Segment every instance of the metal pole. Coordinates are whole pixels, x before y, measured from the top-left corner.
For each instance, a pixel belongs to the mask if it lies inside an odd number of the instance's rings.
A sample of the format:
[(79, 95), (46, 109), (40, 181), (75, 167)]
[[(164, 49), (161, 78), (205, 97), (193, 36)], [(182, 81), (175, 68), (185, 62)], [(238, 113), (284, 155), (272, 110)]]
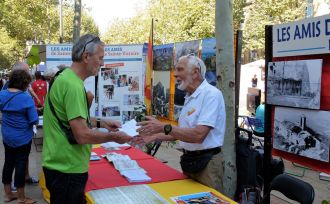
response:
[(62, 43), (63, 43), (63, 20), (62, 5), (62, 0), (60, 0), (59, 4), (60, 10), (60, 37), (59, 42)]

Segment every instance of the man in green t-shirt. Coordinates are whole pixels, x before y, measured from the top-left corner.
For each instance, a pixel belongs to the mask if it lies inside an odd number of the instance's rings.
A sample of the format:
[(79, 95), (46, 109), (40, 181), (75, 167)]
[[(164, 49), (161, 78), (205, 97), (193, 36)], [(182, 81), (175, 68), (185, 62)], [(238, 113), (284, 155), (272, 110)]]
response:
[[(115, 131), (121, 124), (115, 121), (99, 120), (95, 118), (89, 118), (88, 101), (91, 98), (86, 94), (83, 81), (90, 76), (97, 75), (100, 67), (103, 65), (104, 49), (104, 44), (98, 37), (88, 34), (83, 36), (73, 45), (72, 52), (72, 63), (71, 67), (64, 70), (56, 77), (50, 87), (45, 104), (44, 113), (44, 139), (42, 159), (43, 170), (45, 175), (46, 185), (50, 193), (50, 203), (57, 204), (73, 203), (77, 204), (84, 203), (84, 190), (88, 177), (88, 167), (91, 150), (91, 144), (96, 144), (111, 141), (119, 143), (129, 142), (132, 138), (123, 132)], [(95, 130), (89, 128), (89, 124), (95, 127), (104, 127), (110, 131), (106, 133)], [(68, 135), (73, 135), (73, 139), (77, 144), (69, 142)]]

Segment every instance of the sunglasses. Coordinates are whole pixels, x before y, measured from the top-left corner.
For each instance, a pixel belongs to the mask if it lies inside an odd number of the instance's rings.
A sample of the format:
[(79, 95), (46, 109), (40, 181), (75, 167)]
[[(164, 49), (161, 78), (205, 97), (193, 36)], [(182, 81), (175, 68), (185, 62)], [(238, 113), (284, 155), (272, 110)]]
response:
[(99, 42), (100, 40), (101, 39), (97, 36), (95, 37), (89, 41), (88, 40), (84, 46), (82, 53), (84, 53), (87, 45), (90, 43), (96, 41), (94, 42)]
[(195, 53), (191, 53), (187, 55), (187, 58), (194, 57), (194, 58), (196, 61), (199, 67), (198, 66), (199, 69), (200, 74), (201, 72), (201, 66), (199, 62), (196, 58), (197, 56), (196, 57)]

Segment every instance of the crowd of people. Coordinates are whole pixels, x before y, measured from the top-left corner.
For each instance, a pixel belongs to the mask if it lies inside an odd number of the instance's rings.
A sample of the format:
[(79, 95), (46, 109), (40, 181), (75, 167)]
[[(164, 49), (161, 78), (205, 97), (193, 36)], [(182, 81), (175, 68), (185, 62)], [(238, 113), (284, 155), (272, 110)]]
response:
[[(33, 132), (32, 127), (38, 123), (37, 109), (43, 107), (43, 127), (44, 135), (42, 155), (42, 165), (47, 188), (50, 194), (50, 200), (51, 204), (84, 203), (84, 191), (88, 177), (88, 168), (92, 144), (99, 144), (104, 142), (113, 141), (118, 143), (147, 144), (156, 140), (170, 141), (178, 139), (183, 151), (180, 163), (184, 174), (201, 183), (216, 189), (221, 192), (224, 188), (222, 184), (223, 171), (222, 152), (226, 120), (225, 105), (221, 91), (209, 84), (205, 78), (206, 67), (201, 59), (193, 55), (182, 56), (175, 66), (174, 75), (178, 82), (178, 88), (187, 92), (181, 114), (177, 126), (163, 123), (152, 117), (147, 117), (145, 121), (139, 123), (139, 136), (133, 138), (118, 130), (121, 125), (116, 121), (94, 118), (89, 115), (89, 108), (94, 96), (84, 88), (84, 80), (90, 76), (97, 75), (101, 66), (103, 66), (104, 44), (99, 37), (87, 33), (74, 43), (72, 50), (72, 66), (58, 71), (49, 83), (43, 83), (41, 74), (36, 71), (36, 81), (30, 85), (31, 77), (27, 71), (23, 69), (13, 70), (9, 78), (8, 88), (0, 92), (0, 106), (3, 116), (2, 131), (5, 150), (5, 162), (2, 177), (7, 202), (17, 198), (20, 203), (34, 203), (34, 200), (25, 196), (24, 191), (25, 177), (24, 173), (27, 166)], [(17, 188), (18, 196), (14, 195), (11, 190), (12, 175), (15, 168), (15, 175), (14, 183)], [(100, 127), (108, 129), (110, 132), (98, 131)]]

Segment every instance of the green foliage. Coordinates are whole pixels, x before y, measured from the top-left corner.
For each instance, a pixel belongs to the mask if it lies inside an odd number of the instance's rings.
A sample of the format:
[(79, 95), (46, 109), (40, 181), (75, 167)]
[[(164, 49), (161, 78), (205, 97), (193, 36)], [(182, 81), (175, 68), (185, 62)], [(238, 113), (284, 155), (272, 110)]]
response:
[(151, 19), (154, 18), (154, 44), (159, 44), (191, 40), (210, 37), (214, 37), (215, 21), (215, 0), (183, 0), (179, 1), (175, 0), (150, 0), (146, 9), (140, 11), (133, 17), (127, 20), (119, 20), (115, 21), (103, 37), (104, 41), (111, 44), (142, 43), (147, 41), (150, 33), (151, 25)]
[(18, 51), (20, 47), (17, 42), (16, 40), (12, 40), (8, 34), (5, 29), (0, 27), (0, 69), (8, 69), (13, 64), (11, 63), (15, 61), (20, 57), (19, 55), (19, 51)]
[[(0, 3), (0, 60), (0, 69), (7, 68), (17, 60), (23, 57), (27, 54), (24, 50), (27, 41), (31, 40), (37, 43), (59, 43), (59, 13), (58, 0), (26, 0), (22, 1), (12, 0), (1, 0)], [(63, 26), (64, 42), (69, 43), (72, 41), (73, 22), (74, 13), (72, 0), (63, 0)], [(83, 10), (82, 14), (81, 29), (81, 34), (90, 33), (98, 35), (99, 31), (96, 24), (92, 18)]]
[(304, 18), (305, 16), (306, 0), (283, 0), (279, 1), (273, 0), (254, 0), (248, 8), (248, 15), (247, 17), (243, 35), (245, 45), (243, 46), (251, 50), (258, 49), (264, 49), (265, 29), (265, 25), (269, 25), (278, 24), (289, 22)]
[(233, 25), (235, 31), (240, 29), (240, 24), (244, 22), (244, 9), (247, 5), (246, 0), (233, 0)]

